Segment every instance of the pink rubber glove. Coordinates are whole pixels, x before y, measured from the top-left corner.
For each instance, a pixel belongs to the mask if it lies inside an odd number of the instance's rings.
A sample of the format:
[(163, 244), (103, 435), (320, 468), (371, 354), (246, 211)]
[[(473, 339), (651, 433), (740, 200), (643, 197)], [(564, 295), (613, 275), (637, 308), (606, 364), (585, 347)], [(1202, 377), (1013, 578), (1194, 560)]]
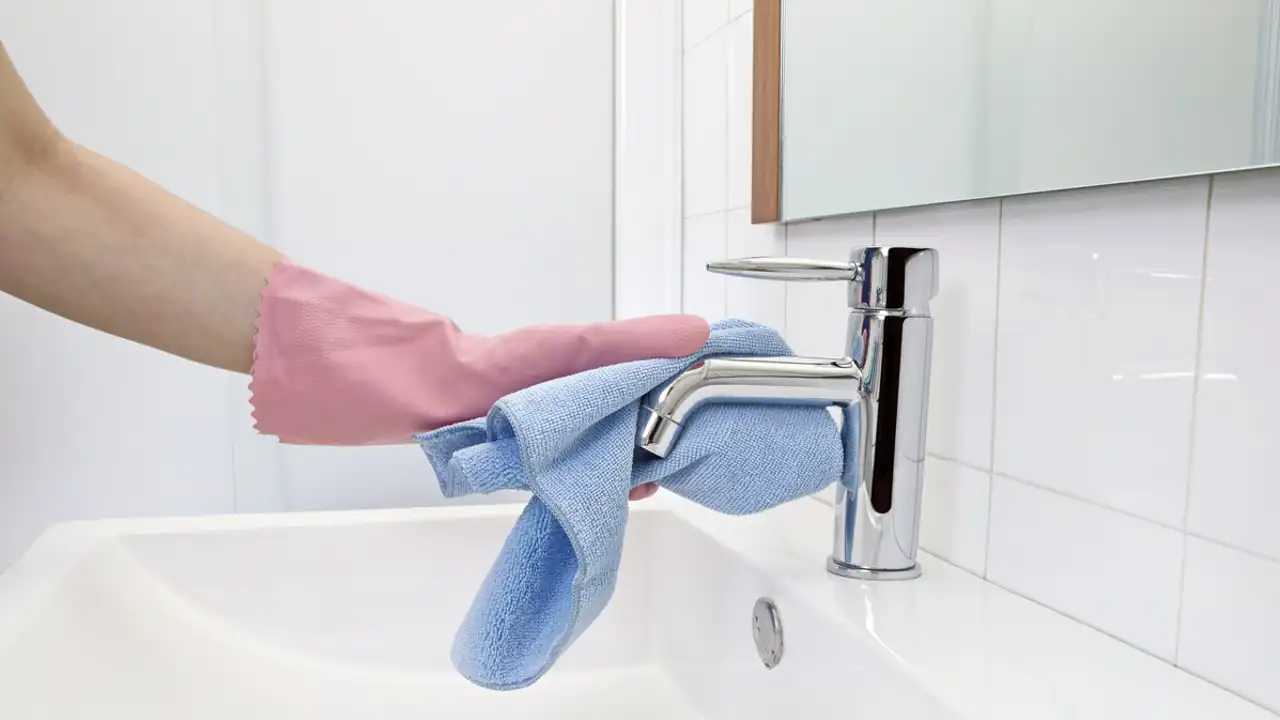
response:
[(410, 443), (414, 434), (485, 415), (495, 401), (511, 392), (558, 377), (608, 365), (646, 358), (679, 357), (694, 352), (706, 342), (710, 330), (705, 320), (694, 316), (665, 316), (579, 326), (536, 326), (495, 337), (468, 335), (445, 317), (360, 289), (284, 260), (272, 272), (261, 298), (251, 386), (257, 430), (278, 437), (284, 443), (314, 445), (369, 445)]

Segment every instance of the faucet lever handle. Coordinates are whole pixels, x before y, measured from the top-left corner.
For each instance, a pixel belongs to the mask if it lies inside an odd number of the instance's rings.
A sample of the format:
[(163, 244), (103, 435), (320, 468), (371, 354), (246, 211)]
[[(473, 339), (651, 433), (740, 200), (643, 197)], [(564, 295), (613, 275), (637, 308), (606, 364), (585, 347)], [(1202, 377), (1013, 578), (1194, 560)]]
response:
[(797, 281), (855, 281), (861, 278), (861, 270), (859, 264), (851, 262), (782, 257), (750, 257), (707, 263), (707, 270), (714, 273), (736, 276), (772, 280)]

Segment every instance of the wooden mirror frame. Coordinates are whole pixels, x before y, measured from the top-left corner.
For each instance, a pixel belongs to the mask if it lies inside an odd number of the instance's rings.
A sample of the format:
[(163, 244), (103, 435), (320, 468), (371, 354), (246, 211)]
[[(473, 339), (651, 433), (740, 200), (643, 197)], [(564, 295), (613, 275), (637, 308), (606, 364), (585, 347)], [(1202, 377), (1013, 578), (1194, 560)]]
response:
[(781, 218), (781, 86), (782, 0), (755, 0), (754, 19), (752, 141), (751, 221), (755, 224), (779, 222)]

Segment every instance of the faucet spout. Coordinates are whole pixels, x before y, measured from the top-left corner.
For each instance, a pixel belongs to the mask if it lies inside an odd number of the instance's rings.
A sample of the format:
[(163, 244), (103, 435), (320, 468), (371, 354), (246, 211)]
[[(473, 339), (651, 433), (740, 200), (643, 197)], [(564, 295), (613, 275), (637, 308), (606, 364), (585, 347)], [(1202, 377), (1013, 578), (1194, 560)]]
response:
[(654, 390), (645, 398), (638, 427), (637, 446), (659, 457), (666, 457), (691, 413), (704, 403), (739, 403), (848, 406), (858, 402), (862, 391), (863, 374), (850, 358), (834, 359), (795, 357), (709, 358), (686, 370), (669, 383)]
[(929, 304), (938, 291), (938, 252), (932, 249), (876, 246), (853, 249), (849, 262), (792, 258), (748, 258), (708, 264), (712, 272), (764, 279), (846, 282), (849, 311), (844, 358), (766, 357), (726, 357), (709, 359), (689, 369), (645, 397), (638, 422), (636, 445), (652, 454), (666, 458), (691, 414), (705, 402), (840, 406), (844, 464), (836, 485), (833, 544), (827, 567), (835, 576), (863, 580), (907, 580), (920, 575), (917, 555), (925, 457), (933, 331)]

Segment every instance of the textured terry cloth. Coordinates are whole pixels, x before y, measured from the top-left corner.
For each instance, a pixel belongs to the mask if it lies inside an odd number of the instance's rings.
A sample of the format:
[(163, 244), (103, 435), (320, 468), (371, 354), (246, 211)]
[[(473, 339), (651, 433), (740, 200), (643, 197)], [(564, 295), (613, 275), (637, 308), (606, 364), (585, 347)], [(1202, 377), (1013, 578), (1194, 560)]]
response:
[(702, 357), (732, 355), (771, 356), (792, 354), (783, 340), (770, 328), (734, 320), (717, 323), (703, 349), (689, 358), (638, 361), (584, 372), (518, 391), (499, 400), (486, 417), (417, 436), (447, 497), (509, 489), (531, 490), (534, 496), (517, 521), (456, 636), (452, 654), (455, 667), (472, 682), (491, 689), (515, 689), (534, 683), (601, 612), (614, 590), (628, 513), (627, 492), (634, 486), (651, 481), (704, 506), (732, 515), (758, 512), (823, 489), (839, 476), (844, 456), (836, 425), (823, 407), (709, 403), (693, 413), (669, 457), (662, 460), (634, 448), (640, 398)]

